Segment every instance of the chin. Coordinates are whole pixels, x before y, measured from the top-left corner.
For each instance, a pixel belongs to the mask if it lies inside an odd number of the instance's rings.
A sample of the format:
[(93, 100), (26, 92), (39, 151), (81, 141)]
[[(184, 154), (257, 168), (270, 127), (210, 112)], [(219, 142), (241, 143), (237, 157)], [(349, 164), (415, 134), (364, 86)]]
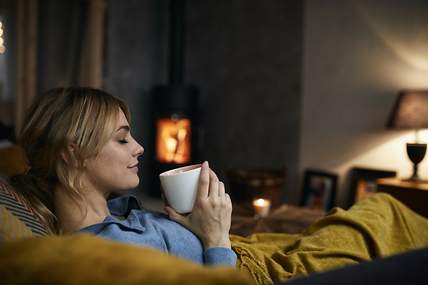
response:
[(137, 175), (130, 175), (126, 176), (123, 176), (122, 182), (120, 182), (124, 184), (122, 185), (126, 185), (126, 188), (131, 189), (132, 189), (138, 186), (140, 182), (139, 176)]
[(137, 187), (139, 185), (140, 181), (138, 177), (136, 178), (138, 179), (136, 179), (131, 183), (131, 187), (132, 189)]
[(127, 192), (127, 191), (135, 189), (139, 184), (139, 179), (132, 179), (126, 181), (126, 182), (116, 186), (116, 191), (114, 192)]

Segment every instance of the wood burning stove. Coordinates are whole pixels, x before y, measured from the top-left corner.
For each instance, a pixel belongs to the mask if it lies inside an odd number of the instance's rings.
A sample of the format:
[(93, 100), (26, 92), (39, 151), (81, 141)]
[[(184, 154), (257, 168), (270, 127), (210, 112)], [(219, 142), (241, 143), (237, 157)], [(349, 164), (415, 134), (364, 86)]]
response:
[(153, 196), (160, 196), (158, 174), (169, 169), (199, 162), (200, 147), (201, 145), (199, 141), (200, 134), (199, 115), (199, 100), (198, 91), (195, 87), (187, 85), (168, 85), (166, 86), (158, 86), (153, 89), (154, 103), (153, 125), (155, 132), (153, 137), (154, 143), (153, 167), (154, 171), (153, 176), (153, 182), (150, 191)]
[(155, 132), (153, 139), (154, 152), (152, 166), (153, 172), (151, 185), (149, 189), (149, 194), (157, 197), (161, 194), (158, 174), (169, 169), (199, 162), (199, 154), (201, 146), (199, 141), (200, 135), (199, 131), (200, 127), (199, 122), (199, 96), (197, 87), (183, 83), (184, 74), (184, 44), (185, 10), (186, 8), (184, 0), (171, 0), (170, 5), (169, 70), (169, 84), (156, 86), (152, 91), (153, 105), (153, 114), (152, 119)]

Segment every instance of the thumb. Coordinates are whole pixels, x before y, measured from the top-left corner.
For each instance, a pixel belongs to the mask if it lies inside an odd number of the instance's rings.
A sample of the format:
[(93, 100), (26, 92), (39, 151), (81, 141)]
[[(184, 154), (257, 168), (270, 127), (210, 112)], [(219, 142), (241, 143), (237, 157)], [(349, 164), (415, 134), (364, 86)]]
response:
[(183, 225), (186, 225), (187, 220), (186, 217), (178, 213), (172, 208), (168, 206), (165, 206), (164, 208), (170, 219), (179, 223)]

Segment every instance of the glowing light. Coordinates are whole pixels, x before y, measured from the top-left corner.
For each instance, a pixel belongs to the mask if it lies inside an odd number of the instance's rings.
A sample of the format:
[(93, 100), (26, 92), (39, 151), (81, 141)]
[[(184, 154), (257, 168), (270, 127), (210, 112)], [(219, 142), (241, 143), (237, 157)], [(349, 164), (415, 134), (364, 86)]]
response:
[[(363, 1), (355, 1), (354, 3), (368, 25), (372, 30), (383, 42), (386, 46), (400, 58), (409, 65), (421, 71), (428, 71), (428, 57), (427, 53), (428, 47), (428, 38), (425, 30), (421, 28), (425, 22), (425, 18), (424, 10), (409, 1), (403, 1), (395, 6), (395, 9), (387, 9), (389, 2)], [(406, 19), (406, 22), (398, 20), (399, 19)], [(425, 9), (427, 4), (425, 3)]]
[(6, 50), (4, 43), (3, 34), (4, 33), (3, 29), (3, 25), (1, 21), (0, 22), (0, 54), (3, 54)]
[(157, 158), (160, 162), (177, 163), (185, 163), (190, 161), (191, 140), (190, 142), (191, 123), (189, 119), (181, 119), (165, 118), (163, 119), (159, 119), (157, 125), (156, 154)]
[(270, 200), (261, 198), (257, 199), (256, 198), (253, 202), (253, 205), (256, 216), (262, 217), (266, 217), (269, 213), (271, 203)]
[[(376, 144), (371, 148), (351, 158), (334, 168), (334, 170), (340, 173), (344, 173), (354, 166), (392, 170), (396, 170), (398, 178), (404, 178), (409, 177), (412, 173), (412, 164), (408, 157), (406, 150), (406, 143), (411, 143), (416, 141), (415, 135), (415, 131), (396, 131), (394, 136), (380, 143)], [(428, 155), (419, 165), (419, 173), (422, 178), (427, 179), (428, 167)], [(428, 142), (428, 130), (421, 130), (419, 133), (419, 142), (421, 143)]]

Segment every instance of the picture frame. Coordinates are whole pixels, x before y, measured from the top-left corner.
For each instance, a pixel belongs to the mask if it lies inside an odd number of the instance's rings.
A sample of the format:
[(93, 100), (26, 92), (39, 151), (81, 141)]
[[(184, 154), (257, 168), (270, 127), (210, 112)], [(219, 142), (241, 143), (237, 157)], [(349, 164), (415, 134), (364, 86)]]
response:
[(325, 210), (326, 211), (330, 210), (335, 204), (335, 200), (337, 189), (338, 174), (329, 172), (323, 170), (311, 169), (307, 169), (304, 173), (303, 187), (303, 191), (300, 205), (306, 207)]
[(398, 173), (394, 170), (382, 169), (369, 168), (355, 167), (350, 170), (349, 178), (349, 194), (347, 204), (347, 208), (351, 207), (354, 203), (358, 202), (368, 197), (377, 191), (376, 179), (391, 177), (396, 177)]

